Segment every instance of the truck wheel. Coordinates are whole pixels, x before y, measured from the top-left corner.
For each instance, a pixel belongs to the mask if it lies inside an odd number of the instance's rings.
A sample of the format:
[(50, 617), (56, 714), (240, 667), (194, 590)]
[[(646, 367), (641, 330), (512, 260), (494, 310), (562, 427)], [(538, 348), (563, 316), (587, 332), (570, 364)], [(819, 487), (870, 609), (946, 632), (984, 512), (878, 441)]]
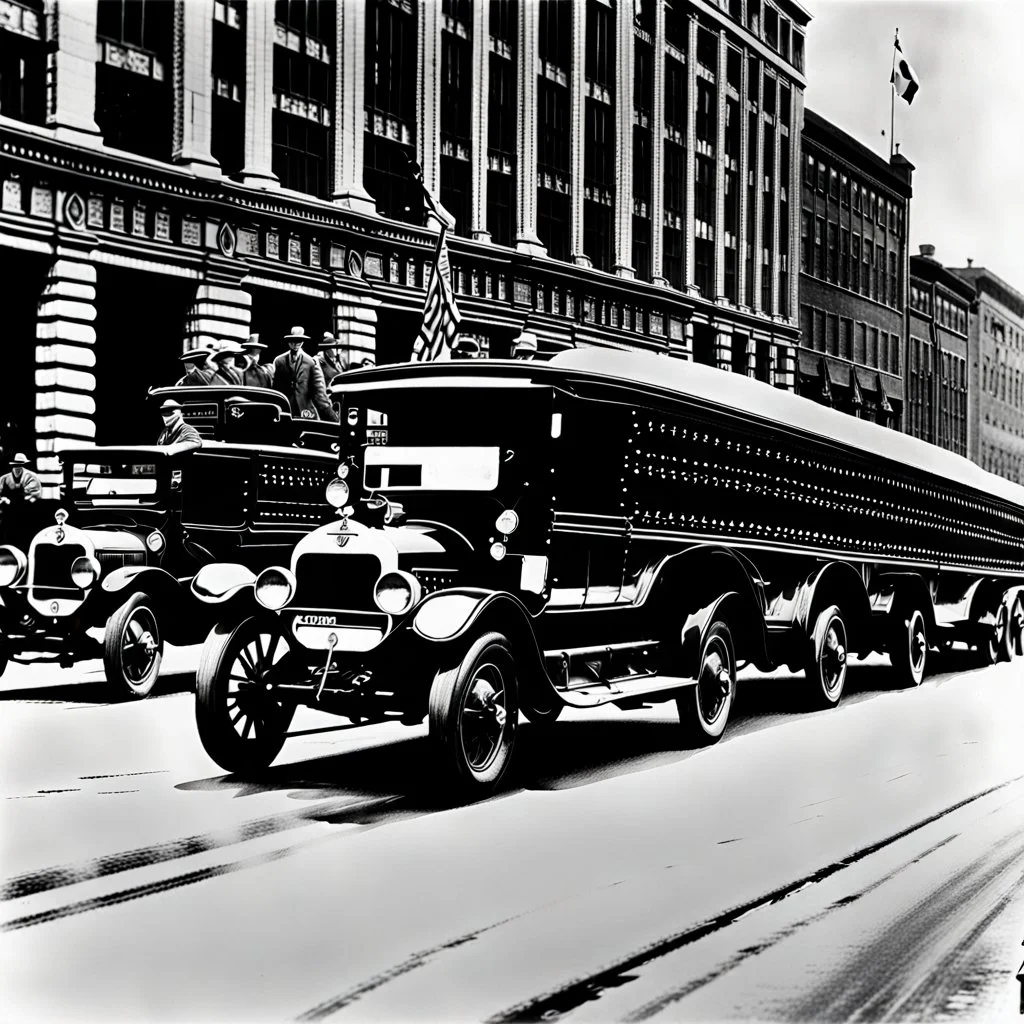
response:
[(985, 666), (994, 664), (999, 661), (1009, 660), (1011, 649), (1009, 635), (1009, 612), (1006, 601), (1001, 599), (995, 613), (994, 622), (980, 625), (981, 637), (978, 647), (978, 651), (980, 663)]
[(699, 674), (696, 685), (689, 688), (676, 699), (678, 714), (686, 742), (691, 746), (704, 746), (717, 742), (723, 734), (736, 693), (736, 661), (731, 633), (725, 621), (715, 620), (706, 632), (701, 650)]
[(495, 789), (510, 764), (515, 739), (519, 709), (514, 661), (508, 639), (500, 633), (488, 632), (477, 637), (460, 661), (435, 673), (429, 696), (429, 733), (438, 753), (441, 768), (448, 781), (458, 791), (469, 796), (484, 796)]
[(1024, 655), (1024, 596), (1019, 593), (1015, 596), (1011, 609), (1009, 622), (1011, 645), (1013, 656), (1019, 656)]
[(145, 593), (137, 592), (111, 614), (105, 626), (103, 649), (103, 661), (108, 688), (119, 698), (144, 699), (151, 693), (158, 679), (162, 659), (163, 647), (152, 599)]
[(278, 673), (289, 648), (276, 623), (250, 616), (234, 627), (215, 627), (204, 644), (196, 679), (196, 720), (201, 741), (207, 753), (216, 763), (229, 772), (246, 773), (266, 769), (281, 750), (296, 707), (271, 695), (272, 677)]
[(923, 680), (928, 656), (928, 643), (926, 623), (922, 609), (909, 605), (896, 611), (891, 627), (888, 649), (893, 677), (898, 686), (919, 686)]
[(811, 637), (811, 646), (805, 668), (808, 701), (812, 707), (819, 709), (833, 708), (839, 704), (844, 688), (848, 663), (847, 633), (839, 606), (833, 605), (821, 611), (817, 617)]

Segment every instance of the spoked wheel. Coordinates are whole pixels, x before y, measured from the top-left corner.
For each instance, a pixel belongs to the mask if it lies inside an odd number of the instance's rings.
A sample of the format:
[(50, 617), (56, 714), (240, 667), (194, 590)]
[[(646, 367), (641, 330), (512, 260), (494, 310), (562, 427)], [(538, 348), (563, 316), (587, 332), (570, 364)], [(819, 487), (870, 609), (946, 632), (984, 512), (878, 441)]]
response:
[(812, 706), (818, 708), (832, 708), (839, 704), (843, 692), (847, 671), (847, 633), (839, 607), (834, 605), (823, 610), (817, 617), (811, 639), (812, 645), (805, 673), (808, 686), (808, 699)]
[(897, 611), (888, 646), (893, 675), (897, 684), (901, 686), (919, 686), (924, 677), (928, 653), (928, 641), (926, 624), (923, 612), (917, 607), (906, 607), (901, 611)]
[(163, 646), (152, 601), (148, 595), (140, 592), (134, 594), (108, 618), (104, 634), (103, 660), (108, 688), (118, 697), (142, 699), (151, 693), (158, 679), (163, 651)]
[(1024, 595), (1019, 593), (1014, 597), (1011, 607), (1009, 618), (1009, 626), (1010, 644), (1013, 656), (1019, 656), (1024, 655)]
[(701, 746), (717, 742), (723, 734), (736, 693), (736, 661), (731, 633), (725, 621), (714, 621), (705, 635), (701, 652), (697, 684), (675, 699), (684, 736), (690, 745)]
[(510, 764), (515, 739), (519, 706), (514, 662), (509, 641), (501, 633), (489, 632), (478, 636), (458, 663), (437, 672), (432, 683), (429, 699), (429, 734), (437, 749), (442, 770), (450, 783), (460, 793), (471, 796), (483, 796), (495, 789)]
[(272, 688), (290, 648), (274, 619), (249, 617), (236, 626), (216, 626), (206, 640), (197, 673), (196, 690), (196, 720), (201, 741), (209, 756), (226, 771), (244, 773), (265, 769), (280, 752), (296, 706), (280, 699)]

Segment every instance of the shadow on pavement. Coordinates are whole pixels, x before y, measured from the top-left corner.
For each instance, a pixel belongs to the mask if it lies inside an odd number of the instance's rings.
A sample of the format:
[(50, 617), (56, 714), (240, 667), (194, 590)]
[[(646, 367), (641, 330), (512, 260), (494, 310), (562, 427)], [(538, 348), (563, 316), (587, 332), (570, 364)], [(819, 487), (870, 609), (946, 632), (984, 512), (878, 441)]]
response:
[[(41, 703), (65, 703), (103, 705), (119, 703), (133, 703), (127, 697), (122, 701), (115, 698), (107, 688), (106, 680), (100, 677), (88, 680), (4, 689), (0, 689), (0, 701), (19, 701)], [(178, 672), (161, 675), (154, 691), (146, 700), (153, 700), (195, 690), (195, 672)]]

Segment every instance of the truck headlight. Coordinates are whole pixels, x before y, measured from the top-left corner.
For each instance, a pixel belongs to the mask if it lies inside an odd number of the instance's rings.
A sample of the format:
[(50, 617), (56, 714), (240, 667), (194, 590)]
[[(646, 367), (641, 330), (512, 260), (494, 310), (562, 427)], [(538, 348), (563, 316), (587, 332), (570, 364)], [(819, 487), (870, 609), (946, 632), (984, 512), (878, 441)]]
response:
[(27, 566), (27, 557), (18, 549), (9, 545), (0, 546), (0, 587), (7, 587), (15, 584), (23, 575)]
[(422, 590), (419, 581), (410, 573), (399, 570), (386, 573), (376, 582), (373, 599), (382, 612), (392, 615), (404, 614), (420, 600)]
[(101, 569), (97, 559), (91, 556), (80, 556), (73, 561), (71, 568), (71, 578), (74, 585), (80, 589), (88, 589), (100, 578)]
[(519, 516), (513, 509), (505, 509), (498, 517), (495, 523), (495, 528), (501, 533), (507, 536), (515, 531), (519, 524)]
[(296, 578), (288, 569), (277, 567), (271, 567), (260, 573), (255, 582), (254, 591), (256, 600), (267, 609), (276, 611), (287, 605), (294, 595), (296, 588)]
[(326, 500), (333, 508), (341, 508), (348, 503), (350, 491), (348, 484), (343, 479), (335, 478), (328, 483), (326, 489)]
[(156, 553), (162, 550), (165, 544), (165, 539), (160, 531), (155, 530), (146, 537), (145, 542), (147, 547), (151, 552)]

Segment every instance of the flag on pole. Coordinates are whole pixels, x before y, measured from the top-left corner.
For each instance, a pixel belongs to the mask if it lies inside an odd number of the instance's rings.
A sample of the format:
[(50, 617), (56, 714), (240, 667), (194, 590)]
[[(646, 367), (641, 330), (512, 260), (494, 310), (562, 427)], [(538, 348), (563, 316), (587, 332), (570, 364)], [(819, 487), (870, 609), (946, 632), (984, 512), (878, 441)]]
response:
[(897, 36), (894, 43), (895, 48), (891, 81), (895, 92), (909, 104), (911, 104), (921, 85), (917, 75), (904, 56)]
[(413, 361), (432, 361), (449, 357), (452, 344), (458, 332), (462, 317), (457, 307), (450, 279), (450, 268), (446, 242), (447, 226), (442, 226), (426, 291), (423, 321), (413, 349)]

